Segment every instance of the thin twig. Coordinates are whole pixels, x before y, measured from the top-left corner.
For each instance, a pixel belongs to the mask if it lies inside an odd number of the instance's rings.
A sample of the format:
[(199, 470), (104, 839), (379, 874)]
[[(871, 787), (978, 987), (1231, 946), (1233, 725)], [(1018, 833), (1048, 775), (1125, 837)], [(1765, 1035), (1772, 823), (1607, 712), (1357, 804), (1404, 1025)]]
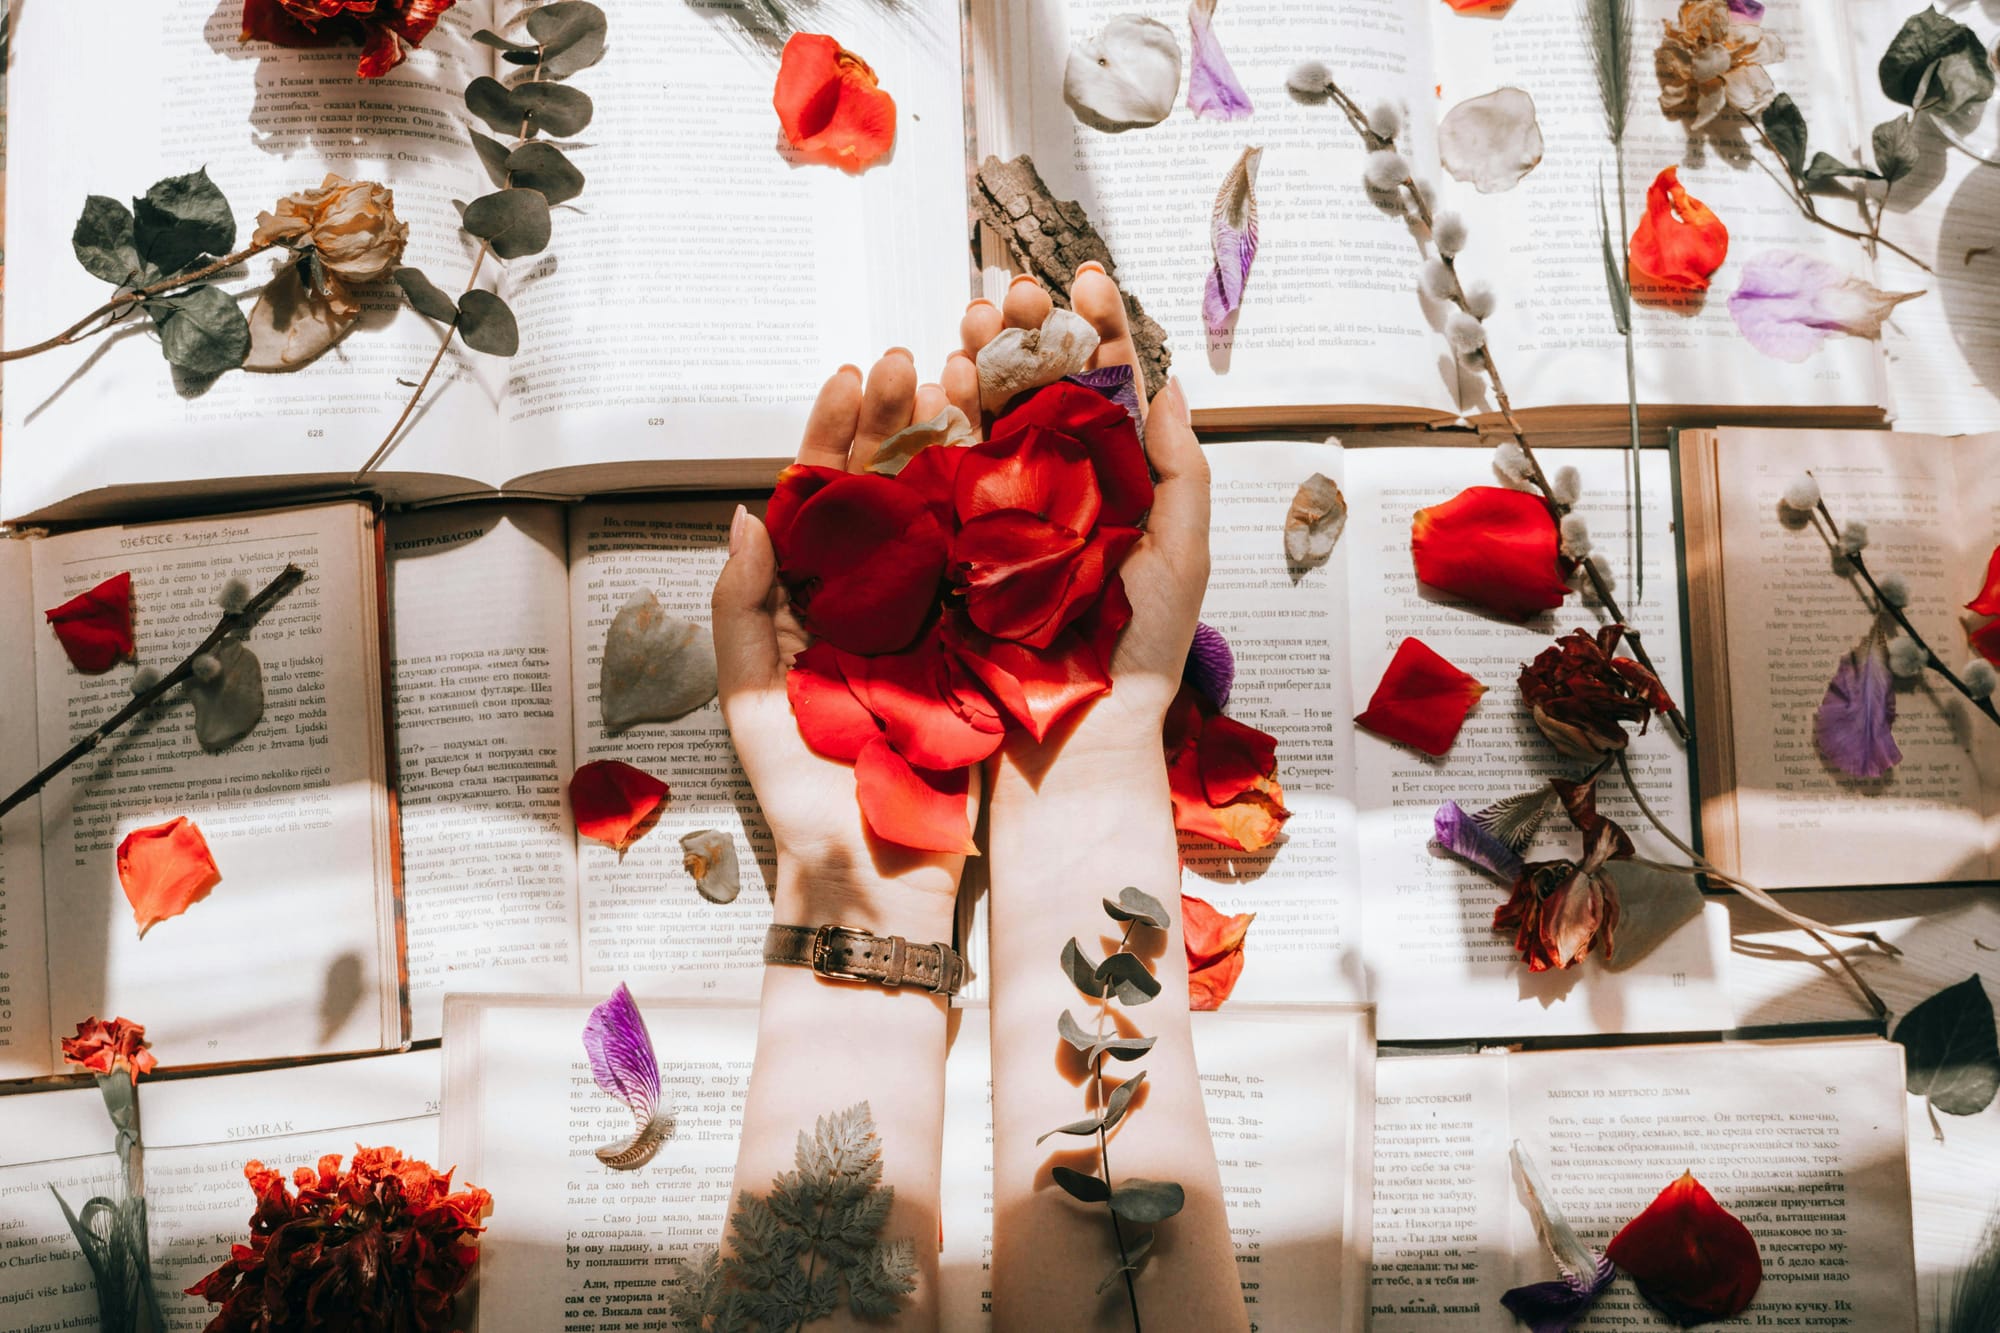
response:
[[(118, 294), (62, 332), (41, 342), (22, 348), (0, 352), (0, 362), (13, 361), (76, 342), (109, 328), (132, 307), (150, 298), (198, 282), (242, 263), (259, 253), (276, 245), (276, 241), (255, 244), (216, 260), (196, 270), (178, 275), (154, 284)], [(106, 322), (94, 330), (87, 327), (100, 318)]]
[(1805, 184), (1793, 171), (1790, 162), (1777, 147), (1760, 121), (1746, 117), (1763, 143), (1784, 167), (1792, 187), (1791, 197), (1808, 219), (1833, 232), (1867, 244), (1872, 241), (1888, 248), (1927, 273), (1934, 273), (1933, 267), (1888, 239), (1842, 226), (1822, 215)]
[(61, 772), (96, 748), (99, 744), (135, 716), (157, 703), (171, 690), (193, 675), (194, 660), (211, 651), (232, 633), (252, 627), (268, 609), (306, 578), (303, 568), (289, 564), (237, 612), (225, 612), (214, 629), (193, 651), (149, 688), (136, 694), (127, 704), (0, 802), (0, 817), (39, 792)]

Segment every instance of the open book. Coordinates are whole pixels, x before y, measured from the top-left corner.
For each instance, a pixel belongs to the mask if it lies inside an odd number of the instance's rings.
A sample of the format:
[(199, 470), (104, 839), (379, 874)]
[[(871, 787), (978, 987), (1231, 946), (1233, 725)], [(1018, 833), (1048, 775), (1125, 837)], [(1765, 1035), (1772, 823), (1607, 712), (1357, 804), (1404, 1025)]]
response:
[[(405, 439), (370, 482), (398, 500), (508, 488), (579, 495), (641, 484), (686, 486), (767, 478), (790, 453), (818, 385), (839, 363), (905, 345), (931, 375), (954, 346), (968, 288), (959, 9), (954, 0), (844, 6), (836, 35), (871, 64), (899, 106), (894, 158), (859, 176), (787, 161), (771, 105), (778, 48), (760, 39), (751, 6), (603, 0), (611, 28), (605, 59), (570, 82), (596, 105), (575, 160), (589, 180), (583, 195), (555, 212), (553, 244), (538, 257), (483, 268), (520, 317), (521, 353), (503, 360), (453, 347)], [(460, 0), (407, 63), (380, 81), (357, 80), (354, 49), (298, 51), (239, 41), (241, 6), (203, 0), (24, 5), (14, 17), (10, 160), (6, 345), (43, 340), (110, 296), (71, 258), (70, 235), (88, 193), (122, 198), (204, 165), (230, 201), (246, 244), (258, 212), (334, 173), (387, 184), (410, 231), (407, 261), (456, 294), (474, 255), (452, 205), (493, 188), (469, 140), (462, 91), (473, 78), (515, 71), (470, 35), (483, 27), (509, 32), (533, 0)], [(227, 374), (204, 392), (178, 390), (150, 332), (121, 332), (8, 365), (0, 518), (122, 510), (145, 502), (343, 486), (388, 434), (441, 335), (383, 283), (349, 338), (307, 369), (283, 375)], [(82, 52), (94, 67), (129, 71), (120, 98), (76, 74)], [(274, 261), (259, 255), (231, 290), (260, 286)]]
[[(593, 998), (454, 995), (447, 1003), (442, 1156), (495, 1196), (477, 1276), (473, 1333), (587, 1332), (642, 1318), (658, 1328), (685, 1264), (719, 1241), (729, 1209), (738, 1129), (755, 1046), (755, 1006), (642, 1002), (676, 1114), (673, 1132), (653, 1160), (639, 1171), (613, 1171), (595, 1160), (589, 1147), (629, 1132), (631, 1111), (595, 1087), (580, 1038)], [(1375, 1065), (1368, 1010), (1356, 1006), (1236, 1006), (1195, 1017), (1194, 1038), (1252, 1327), (1359, 1333), (1365, 1326), (1371, 1103)], [(960, 1012), (947, 1063), (940, 1271), (941, 1326), (956, 1331), (990, 1328), (992, 1164), (987, 1012), (977, 1006)]]
[[(1916, 1333), (1917, 1303), (1901, 1048), (1874, 1040), (1644, 1047), (1387, 1059), (1377, 1065), (1372, 1333), (1482, 1333), (1514, 1323), (1499, 1301), (1505, 1290), (1559, 1276), (1537, 1237), (1508, 1160), (1511, 1145), (1522, 1145), (1577, 1235), (1596, 1252), (1684, 1171), (1690, 1171), (1755, 1236), (1763, 1265), (1763, 1283), (1748, 1310), (1716, 1328), (1794, 1327), (1872, 1333)], [(1581, 1328), (1670, 1329), (1678, 1326), (1645, 1304), (1623, 1276), (1604, 1292)]]
[[(197, 744), (191, 701), (178, 692), (158, 711), (133, 720), (10, 813), (0, 834), (0, 1080), (61, 1072), (60, 1040), (86, 1018), (124, 1016), (144, 1025), (159, 1060), (172, 1067), (390, 1049), (404, 1042), (394, 823), (388, 797), (380, 550), (374, 518), (364, 505), (343, 503), (219, 519), (90, 529), (36, 540), (0, 541), (0, 676), (9, 692), (0, 714), (0, 793), (10, 792), (131, 700), (132, 664), (91, 676), (77, 673), (41, 614), (122, 571), (131, 573), (138, 665), (168, 671), (206, 637), (222, 616), (218, 596), (231, 578), (257, 591), (291, 562), (308, 578), (262, 617), (247, 642), (261, 663), (265, 713), (250, 734), (216, 753)], [(183, 816), (202, 831), (221, 877), (203, 900), (141, 933), (117, 875), (116, 852), (126, 834)]]
[[(440, 1054), (425, 1051), (247, 1073), (141, 1082), (144, 1170), (155, 1291), (170, 1330), (204, 1328), (216, 1307), (183, 1292), (230, 1258), (232, 1244), (247, 1244), (256, 1199), (244, 1176), (245, 1162), (255, 1159), (289, 1177), (295, 1167), (315, 1167), (324, 1154), (339, 1154), (347, 1165), (357, 1147), (392, 1147), (445, 1171), (452, 1163), (437, 1160)], [(50, 1188), (79, 1211), (94, 1194), (113, 1194), (119, 1173), (112, 1127), (96, 1087), (0, 1097), (7, 1133), (0, 1136), (0, 1216), (6, 1217), (6, 1263), (0, 1265), (0, 1323), (11, 1329), (51, 1330), (98, 1327), (98, 1308), (89, 1268)], [(457, 1183), (482, 1183), (460, 1170)]]
[(1824, 760), (1816, 743), (1815, 717), (1842, 656), (1866, 646), (1877, 620), (1864, 582), (1837, 572), (1824, 530), (1785, 514), (1779, 500), (1793, 481), (1810, 469), (1835, 520), (1865, 522), (1870, 536), (1863, 557), (1874, 575), (1899, 574), (1910, 592), (1906, 613), (1954, 672), (1968, 657), (1963, 606), (1977, 592), (2000, 529), (2000, 435), (1947, 438), (1882, 432), (1730, 431), (1682, 433), (1679, 449), (1690, 623), (1693, 640), (1708, 647), (1693, 663), (1694, 699), (1702, 720), (1699, 777), (1704, 853), (1725, 869), (1766, 888), (1988, 880), (2000, 875), (2000, 730), (1943, 681), (1929, 674), (1896, 685), (1893, 735), (1903, 760), (1879, 780), (1853, 779)]

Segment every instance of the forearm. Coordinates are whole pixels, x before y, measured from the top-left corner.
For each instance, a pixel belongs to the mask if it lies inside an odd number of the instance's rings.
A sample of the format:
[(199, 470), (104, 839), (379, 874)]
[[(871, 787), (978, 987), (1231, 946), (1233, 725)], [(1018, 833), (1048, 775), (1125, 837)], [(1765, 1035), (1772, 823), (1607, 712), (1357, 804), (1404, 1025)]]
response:
[(1212, 1331), (1247, 1327), (1191, 1041), (1185, 954), (1179, 918), (1179, 860), (1160, 749), (1142, 746), (1121, 754), (1087, 753), (1030, 777), (1036, 766), (1003, 761), (995, 780), (991, 821), (992, 1019), (995, 1134), (995, 1316), (998, 1329), (1130, 1329), (1133, 1320), (1122, 1281), (1093, 1296), (1098, 1283), (1119, 1264), (1108, 1208), (1078, 1202), (1053, 1183), (1050, 1168), (1059, 1164), (1102, 1175), (1096, 1140), (1060, 1135), (1038, 1146), (1035, 1137), (1090, 1113), (1088, 1069), (1057, 1033), (1057, 1017), (1067, 1008), (1087, 1030), (1098, 1028), (1097, 1003), (1077, 991), (1058, 959), (1071, 936), (1094, 961), (1117, 948), (1118, 934), (1100, 904), (1130, 884), (1160, 900), (1174, 920), (1169, 932), (1137, 927), (1130, 939), (1162, 984), (1159, 996), (1139, 1007), (1108, 1006), (1127, 1029), (1159, 1040), (1134, 1062), (1106, 1061), (1106, 1080), (1119, 1081), (1146, 1072), (1146, 1089), (1105, 1145), (1111, 1185), (1132, 1176), (1179, 1183), (1187, 1196), (1182, 1212), (1152, 1227), (1120, 1223), (1128, 1247), (1145, 1230), (1157, 1232), (1150, 1263), (1135, 1285), (1144, 1328)]

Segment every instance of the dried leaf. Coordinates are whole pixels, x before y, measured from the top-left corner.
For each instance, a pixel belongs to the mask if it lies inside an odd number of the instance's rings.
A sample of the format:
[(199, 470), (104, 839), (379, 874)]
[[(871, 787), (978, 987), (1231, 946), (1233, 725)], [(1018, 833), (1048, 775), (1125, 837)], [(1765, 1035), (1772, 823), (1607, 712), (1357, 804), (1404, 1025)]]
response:
[(1136, 1274), (1143, 1271), (1150, 1257), (1152, 1247), (1157, 1235), (1156, 1231), (1143, 1232), (1135, 1241), (1126, 1243), (1124, 1261), (1117, 1265), (1100, 1281), (1095, 1290), (1095, 1294), (1100, 1295), (1122, 1280), (1127, 1273)]
[(1111, 918), (1118, 921), (1138, 921), (1161, 930), (1169, 929), (1171, 920), (1164, 905), (1152, 896), (1132, 886), (1123, 888), (1117, 901), (1102, 899), (1104, 909)]
[(1076, 41), (1069, 54), (1064, 77), (1064, 98), (1078, 119), (1088, 126), (1110, 133), (1152, 126), (1168, 118), (1181, 84), (1181, 60), (1178, 42), (1172, 31), (1158, 21), (1135, 15), (1121, 15), (1110, 20), (1097, 34)]
[(1920, 154), (1913, 116), (1907, 113), (1876, 125), (1870, 135), (1877, 169), (1882, 179), (1892, 184), (1908, 175), (1916, 167)]
[(1552, 786), (1545, 784), (1536, 789), (1503, 799), (1475, 813), (1472, 817), (1509, 848), (1520, 853), (1528, 846), (1556, 803), (1556, 793)]
[(1907, 1089), (1911, 1094), (1926, 1097), (1936, 1109), (1952, 1115), (1973, 1115), (1991, 1105), (2000, 1086), (2000, 1042), (1996, 1041), (1994, 1009), (1977, 974), (1929, 997), (1904, 1016), (1893, 1031), (1892, 1040), (1905, 1047)]
[(285, 265), (265, 286), (247, 317), (250, 345), (242, 366), (247, 371), (267, 373), (289, 372), (310, 363), (346, 335), (359, 319), (360, 304), (347, 296), (335, 301), (327, 292), (306, 286), (303, 262)]
[(734, 839), (728, 834), (714, 829), (702, 829), (683, 835), (680, 841), (684, 854), (683, 864), (703, 896), (712, 902), (727, 903), (734, 901), (740, 892), (739, 864)]
[(707, 626), (669, 615), (651, 589), (636, 591), (618, 611), (607, 631), (600, 673), (600, 705), (606, 734), (615, 734), (639, 722), (671, 722), (703, 706), (717, 695), (717, 667), (712, 637)]
[(1070, 310), (1054, 307), (1038, 329), (1006, 328), (977, 353), (977, 366), (983, 410), (996, 414), (1015, 397), (1085, 370), (1101, 339), (1090, 323)]
[(897, 476), (918, 452), (935, 445), (971, 445), (979, 442), (978, 430), (957, 406), (948, 406), (930, 419), (915, 423), (892, 435), (879, 446), (867, 471), (888, 476)]
[(1212, 335), (1226, 331), (1230, 317), (1239, 309), (1258, 246), (1258, 217), (1254, 182), (1263, 149), (1247, 146), (1226, 176), (1218, 192), (1211, 212), (1210, 235), (1213, 261), (1204, 286), (1203, 313), (1205, 326)]
[(132, 593), (130, 572), (121, 572), (44, 614), (70, 662), (80, 673), (95, 674), (104, 672), (120, 660), (134, 656), (136, 649), (132, 625)]
[(1741, 1312), (1755, 1297), (1763, 1276), (1757, 1243), (1743, 1223), (1724, 1209), (1691, 1173), (1684, 1173), (1612, 1239), (1604, 1252), (1610, 1260), (1634, 1278), (1646, 1300), (1683, 1325), (1729, 1318)]
[(1499, 883), (1510, 886), (1524, 874), (1525, 864), (1515, 851), (1497, 838), (1455, 802), (1448, 801), (1438, 807), (1434, 815), (1432, 846), (1488, 874)]
[(1456, 179), (1473, 185), (1481, 194), (1510, 191), (1542, 161), (1544, 145), (1532, 96), (1520, 88), (1505, 87), (1461, 102), (1444, 115), (1438, 126), (1438, 147), (1442, 164)]
[(1180, 1212), (1185, 1205), (1185, 1193), (1178, 1183), (1133, 1177), (1122, 1181), (1111, 1191), (1109, 1203), (1112, 1211), (1122, 1218), (1144, 1225), (1156, 1224)]
[(1082, 1202), (1091, 1204), (1108, 1202), (1112, 1196), (1110, 1188), (1096, 1176), (1088, 1175), (1065, 1166), (1052, 1166), (1052, 1176), (1060, 1187), (1072, 1197)]
[(141, 939), (153, 925), (184, 913), (193, 903), (205, 898), (221, 877), (201, 830), (183, 815), (165, 823), (134, 830), (121, 841), (115, 859), (120, 882), (132, 909)]
[(1820, 754), (1833, 766), (1851, 777), (1867, 780), (1883, 777), (1901, 762), (1902, 755), (1892, 733), (1896, 712), (1892, 676), (1883, 644), (1872, 638), (1843, 656), (1815, 716), (1815, 737)]
[(1110, 954), (1096, 969), (1096, 978), (1109, 994), (1128, 1007), (1146, 1003), (1161, 992), (1161, 984), (1136, 955), (1126, 952)]
[(1248, 118), (1254, 110), (1250, 97), (1238, 78), (1213, 31), (1213, 21), (1217, 0), (1190, 0), (1191, 53), (1187, 104), (1197, 117), (1228, 121)]
[(1412, 636), (1403, 640), (1364, 712), (1355, 718), (1356, 723), (1388, 739), (1407, 745), (1438, 758), (1450, 750), (1467, 714), (1488, 688)]
[(1297, 568), (1314, 568), (1326, 561), (1343, 532), (1347, 514), (1346, 502), (1337, 484), (1322, 474), (1314, 473), (1302, 482), (1287, 511), (1284, 523), (1284, 543), (1288, 563)]
[(265, 702), (261, 664), (253, 650), (239, 640), (228, 639), (204, 656), (214, 659), (214, 671), (198, 670), (185, 687), (192, 700), (197, 741), (206, 751), (219, 752), (251, 732), (262, 718)]
[(1994, 80), (1983, 45), (1974, 30), (1927, 5), (1909, 18), (1889, 44), (1877, 67), (1882, 92), (1899, 105), (1924, 108), (1948, 117), (1971, 103), (1985, 100), (1994, 90)]
[(581, 836), (604, 843), (622, 852), (640, 835), (649, 816), (670, 797), (669, 785), (629, 764), (614, 760), (598, 760), (581, 765), (573, 776), (568, 790), (577, 829)]
[(582, 1039), (595, 1082), (601, 1090), (625, 1103), (635, 1115), (635, 1132), (628, 1141), (603, 1145), (595, 1150), (599, 1160), (616, 1170), (633, 1170), (648, 1163), (673, 1130), (672, 1102), (663, 1095), (656, 1056), (645, 1021), (626, 985), (621, 982), (609, 999), (594, 1007), (586, 1023)]

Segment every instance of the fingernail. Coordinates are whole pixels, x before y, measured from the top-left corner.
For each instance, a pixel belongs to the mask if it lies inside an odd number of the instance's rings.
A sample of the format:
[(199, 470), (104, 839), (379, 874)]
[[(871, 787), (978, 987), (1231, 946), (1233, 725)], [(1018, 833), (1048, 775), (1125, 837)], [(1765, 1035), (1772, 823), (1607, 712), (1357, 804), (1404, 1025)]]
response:
[(1191, 412), (1178, 377), (1170, 376), (1164, 392), (1167, 407), (1172, 414), (1180, 419), (1183, 424), (1191, 425)]
[(947, 363), (956, 359), (961, 359), (976, 365), (976, 359), (962, 347), (951, 351), (948, 356)]
[(909, 349), (899, 346), (893, 346), (884, 353), (884, 357), (893, 356), (899, 356), (914, 364), (914, 355)]
[(975, 299), (968, 303), (967, 310), (969, 311), (976, 307), (986, 307), (990, 309), (997, 308), (993, 302), (989, 299), (983, 297)]
[(1030, 283), (1039, 287), (1041, 283), (1031, 274), (1024, 273), (1015, 276), (1010, 283), (1010, 289), (1024, 283)]
[(837, 371), (838, 374), (850, 375), (857, 380), (863, 379), (862, 373), (858, 366), (851, 364), (843, 364)]
[(728, 540), (729, 553), (732, 557), (739, 552), (747, 523), (747, 511), (745, 506), (740, 503), (736, 506), (730, 525)]
[(1107, 271), (1102, 264), (1097, 261), (1086, 261), (1077, 267), (1078, 274), (1088, 271), (1093, 271), (1108, 276)]

